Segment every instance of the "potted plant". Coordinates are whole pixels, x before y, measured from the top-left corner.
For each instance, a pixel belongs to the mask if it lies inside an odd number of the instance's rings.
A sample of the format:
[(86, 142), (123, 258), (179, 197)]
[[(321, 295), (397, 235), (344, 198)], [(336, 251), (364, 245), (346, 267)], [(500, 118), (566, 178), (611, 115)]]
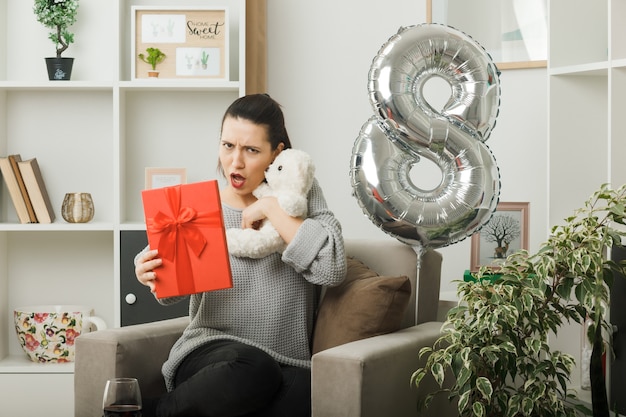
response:
[[(459, 415), (465, 417), (573, 416), (591, 413), (567, 386), (575, 361), (571, 355), (558, 351), (552, 351), (548, 343), (549, 333), (558, 334), (559, 329), (568, 322), (588, 323), (587, 336), (593, 346), (591, 365), (592, 408), (594, 417), (609, 417), (605, 382), (602, 370), (601, 355), (612, 334), (605, 316), (609, 302), (610, 288), (616, 273), (626, 273), (625, 266), (606, 259), (607, 251), (615, 245), (622, 245), (621, 239), (626, 233), (613, 225), (626, 225), (626, 185), (614, 191), (604, 184), (589, 200), (560, 226), (553, 228), (548, 239), (534, 255), (520, 250), (503, 261), (496, 277), (483, 267), (476, 275), (476, 281), (459, 283), (458, 292), (460, 299), (459, 305), (449, 311), (441, 336), (432, 348), (424, 348), (419, 355), (429, 355), (424, 367), (414, 371), (411, 382), (417, 385), (426, 377), (433, 377), (450, 397), (457, 401)], [(427, 405), (436, 392), (426, 398), (422, 405)]]
[(157, 65), (163, 61), (166, 57), (166, 54), (162, 52), (159, 48), (154, 48), (150, 47), (145, 50), (147, 54), (141, 53), (137, 56), (144, 62), (150, 65), (152, 70), (148, 72), (149, 77), (153, 77), (154, 78), (158, 77), (159, 73), (156, 69)]
[(35, 0), (33, 9), (38, 21), (48, 28), (52, 29), (48, 37), (55, 44), (56, 50), (56, 56), (45, 58), (48, 70), (49, 80), (70, 80), (74, 58), (66, 58), (62, 57), (62, 53), (74, 42), (74, 34), (68, 30), (76, 21), (77, 13), (79, 4), (78, 0)]

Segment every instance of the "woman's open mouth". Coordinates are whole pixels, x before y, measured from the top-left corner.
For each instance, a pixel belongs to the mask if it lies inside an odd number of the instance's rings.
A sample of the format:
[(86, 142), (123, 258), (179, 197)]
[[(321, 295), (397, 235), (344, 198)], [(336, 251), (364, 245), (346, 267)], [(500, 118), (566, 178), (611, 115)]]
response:
[(238, 174), (232, 174), (230, 175), (231, 181), (231, 185), (235, 188), (242, 188), (245, 183), (245, 177), (242, 176)]

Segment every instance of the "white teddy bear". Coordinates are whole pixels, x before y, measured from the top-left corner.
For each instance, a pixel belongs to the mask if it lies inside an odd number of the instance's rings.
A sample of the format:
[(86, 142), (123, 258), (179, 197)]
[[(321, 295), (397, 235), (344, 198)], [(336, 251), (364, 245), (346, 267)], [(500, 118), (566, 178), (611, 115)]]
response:
[[(315, 170), (311, 157), (303, 151), (292, 149), (286, 149), (281, 152), (267, 169), (265, 174), (266, 182), (258, 186), (253, 192), (258, 199), (269, 196), (276, 197), (278, 203), (282, 209), (292, 217), (306, 217), (308, 213), (308, 201), (307, 196), (313, 182)], [(283, 252), (286, 245), (284, 241), (268, 219), (266, 219), (258, 230), (233, 228), (226, 231), (229, 254), (239, 257), (261, 258), (275, 252)]]

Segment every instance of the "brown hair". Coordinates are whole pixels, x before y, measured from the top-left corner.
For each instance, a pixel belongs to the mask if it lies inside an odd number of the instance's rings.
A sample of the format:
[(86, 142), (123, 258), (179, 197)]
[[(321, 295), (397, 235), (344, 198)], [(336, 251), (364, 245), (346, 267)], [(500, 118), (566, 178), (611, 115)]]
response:
[(247, 119), (257, 125), (262, 125), (267, 127), (272, 150), (276, 150), (280, 143), (284, 143), (284, 149), (291, 148), (291, 143), (285, 126), (284, 117), (280, 104), (278, 103), (267, 94), (251, 94), (239, 98), (232, 103), (226, 111), (221, 124), (228, 117)]
[[(284, 149), (291, 148), (291, 143), (285, 126), (284, 117), (280, 104), (278, 103), (267, 94), (251, 94), (239, 98), (232, 103), (227, 109), (222, 120), (222, 127), (226, 117), (240, 118), (248, 120), (257, 125), (261, 125), (267, 127), (268, 135), (272, 150), (277, 149), (280, 143), (284, 144)], [(218, 159), (218, 164), (217, 171), (224, 177), (223, 168)]]

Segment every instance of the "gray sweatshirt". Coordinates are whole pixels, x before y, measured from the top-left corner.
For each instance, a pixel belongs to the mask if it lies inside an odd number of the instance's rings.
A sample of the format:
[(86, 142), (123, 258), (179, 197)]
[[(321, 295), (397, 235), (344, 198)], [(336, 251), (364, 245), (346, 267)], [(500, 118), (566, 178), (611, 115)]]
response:
[[(280, 363), (302, 367), (310, 367), (310, 345), (317, 302), (318, 286), (336, 286), (344, 279), (346, 272), (346, 261), (340, 224), (328, 208), (319, 184), (315, 180), (308, 197), (308, 216), (299, 229), (295, 237), (282, 254), (276, 253), (260, 259), (255, 259), (231, 256), (230, 261), (234, 288), (190, 295), (190, 323), (171, 350), (168, 360), (163, 365), (162, 370), (168, 390), (172, 390), (176, 370), (186, 355), (207, 342), (219, 339), (237, 340), (260, 348), (268, 353)], [(223, 214), (226, 228), (240, 228), (242, 211), (223, 204)], [(158, 300), (163, 304), (172, 304), (188, 297), (175, 297)]]

